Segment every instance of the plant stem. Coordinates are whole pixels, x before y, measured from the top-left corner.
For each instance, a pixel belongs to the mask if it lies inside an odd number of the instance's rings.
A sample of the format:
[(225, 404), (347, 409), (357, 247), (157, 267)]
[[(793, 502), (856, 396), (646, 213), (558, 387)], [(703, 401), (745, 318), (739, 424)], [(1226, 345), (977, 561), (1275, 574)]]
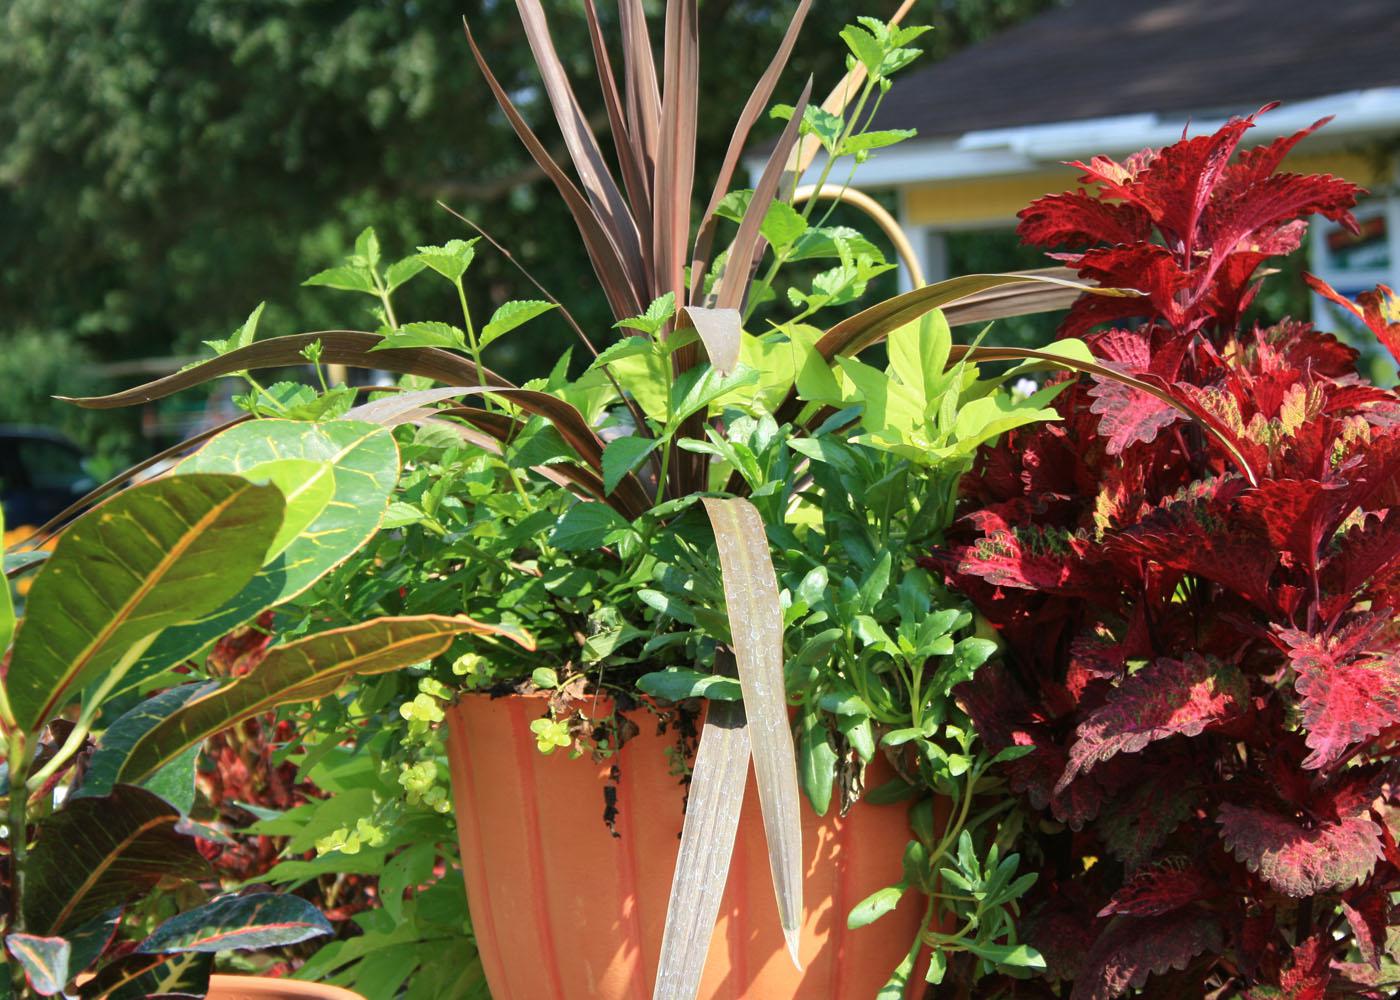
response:
[[(27, 857), (27, 802), (26, 777), (30, 761), (30, 749), (25, 732), (15, 730), (10, 735), (8, 762), (10, 766), (10, 790), (7, 814), (11, 871), (10, 916), (6, 933), (22, 932), (24, 928), (21, 908), (25, 879), (25, 865)], [(27, 982), (22, 968), (18, 962), (10, 962), (11, 989), (15, 997), (27, 996)]]

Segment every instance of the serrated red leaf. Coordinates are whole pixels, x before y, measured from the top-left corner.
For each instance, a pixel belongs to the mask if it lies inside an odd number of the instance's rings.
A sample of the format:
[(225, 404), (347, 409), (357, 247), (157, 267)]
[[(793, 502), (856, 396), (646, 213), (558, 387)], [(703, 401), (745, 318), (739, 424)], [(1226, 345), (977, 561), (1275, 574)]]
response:
[(1354, 942), (1363, 959), (1377, 969), (1381, 968), (1381, 957), (1387, 940), (1390, 906), (1386, 893), (1379, 891), (1356, 894), (1351, 900), (1341, 900), (1341, 910), (1351, 929)]
[(1153, 854), (1192, 813), (1200, 791), (1189, 783), (1172, 779), (1180, 777), (1167, 772), (1150, 771), (1141, 775), (1141, 781), (1125, 796), (1116, 796), (1105, 802), (1095, 828), (1108, 851), (1122, 862), (1130, 874), (1148, 861)]
[(1319, 933), (1310, 937), (1294, 949), (1288, 968), (1281, 975), (1279, 985), (1283, 1000), (1323, 1000), (1331, 975), (1328, 967), (1333, 946), (1328, 935)]
[(1386, 572), (1400, 566), (1400, 512), (1383, 511), (1369, 515), (1345, 530), (1335, 541), (1331, 552), (1324, 561), (1321, 573), (1321, 588), (1326, 596), (1320, 609), (1324, 621), (1330, 622), (1338, 615), (1350, 608), (1359, 592), (1364, 598), (1371, 582), (1378, 576), (1385, 580)]
[(1380, 831), (1367, 816), (1356, 816), (1336, 822), (1305, 822), (1267, 810), (1223, 803), (1217, 817), (1223, 841), (1233, 855), (1280, 893), (1298, 898), (1347, 888), (1367, 877), (1381, 855)]
[(1072, 595), (1090, 595), (1102, 592), (1102, 583), (1083, 564), (1092, 547), (1090, 542), (1067, 530), (1033, 525), (1012, 529), (994, 528), (974, 543), (949, 550), (956, 559), (956, 573), (980, 578), (995, 586)]
[(1018, 214), (1017, 234), (1024, 243), (1046, 247), (1103, 242), (1123, 244), (1149, 240), (1151, 233), (1151, 220), (1146, 211), (1137, 205), (1109, 203), (1081, 191), (1046, 196), (1036, 200)]
[(1099, 911), (1098, 916), (1151, 916), (1166, 913), (1210, 896), (1215, 892), (1209, 876), (1194, 867), (1165, 866), (1141, 870), (1112, 896), (1108, 904)]
[(1279, 558), (1262, 533), (1251, 532), (1249, 524), (1230, 516), (1230, 502), (1245, 484), (1236, 479), (1202, 481), (1185, 495), (1169, 498), (1134, 524), (1107, 537), (1105, 547), (1117, 557), (1126, 556), (1149, 559), (1165, 567), (1194, 574), (1216, 582), (1263, 608), (1272, 607), (1270, 581)]
[(1196, 736), (1206, 729), (1237, 718), (1247, 708), (1248, 684), (1236, 666), (1190, 652), (1182, 660), (1159, 658), (1126, 679), (1076, 730), (1076, 739), (1069, 749), (1068, 766), (1056, 786), (1058, 792), (1080, 775), (1117, 754), (1139, 752), (1150, 743), (1173, 736)]
[(1219, 951), (1223, 943), (1222, 929), (1214, 916), (1191, 909), (1181, 909), (1153, 917), (1119, 917), (1099, 936), (1085, 961), (1084, 968), (1075, 982), (1071, 1000), (1111, 1000), (1134, 988), (1141, 988), (1152, 975), (1186, 968), (1192, 960), (1203, 953)]
[(1313, 752), (1301, 764), (1306, 769), (1321, 769), (1339, 760), (1349, 747), (1400, 723), (1400, 659), (1393, 653), (1371, 653), (1364, 647), (1381, 632), (1386, 620), (1367, 617), (1330, 639), (1290, 629), (1278, 630), (1296, 674), (1294, 685), (1301, 698), (1303, 725), (1306, 731), (1306, 742)]

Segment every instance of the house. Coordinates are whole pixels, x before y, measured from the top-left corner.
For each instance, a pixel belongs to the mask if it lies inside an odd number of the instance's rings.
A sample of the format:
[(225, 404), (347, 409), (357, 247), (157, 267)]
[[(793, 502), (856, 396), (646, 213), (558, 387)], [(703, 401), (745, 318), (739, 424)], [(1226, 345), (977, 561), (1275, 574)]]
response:
[(1373, 192), (1358, 212), (1363, 234), (1358, 238), (1319, 218), (1313, 228), (1310, 268), (1348, 293), (1385, 282), (1400, 288), (1400, 185), (1396, 185), (1400, 144), (1400, 0), (1074, 0), (935, 64), (907, 72), (884, 100), (875, 127), (917, 128), (919, 137), (877, 154), (856, 173), (859, 187), (898, 193), (898, 218), (911, 236), (930, 281), (946, 275), (947, 235), (960, 230), (1011, 228), (1017, 211), (1036, 197), (1075, 187), (1078, 172), (1063, 163), (1102, 153), (1117, 156), (1216, 129), (1226, 118), (1281, 101), (1246, 137), (1246, 144), (1268, 141), (1332, 114), (1335, 119), (1288, 158), (1285, 170), (1340, 174)]

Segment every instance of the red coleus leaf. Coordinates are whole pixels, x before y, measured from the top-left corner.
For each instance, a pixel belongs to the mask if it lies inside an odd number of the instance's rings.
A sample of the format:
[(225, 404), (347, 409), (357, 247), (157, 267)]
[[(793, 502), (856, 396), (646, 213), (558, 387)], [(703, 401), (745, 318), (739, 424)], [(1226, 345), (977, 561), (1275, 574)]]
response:
[(1209, 898), (1215, 891), (1211, 878), (1195, 866), (1161, 866), (1140, 871), (1112, 896), (1108, 904), (1101, 909), (1097, 916), (1104, 917), (1115, 915), (1132, 916), (1151, 916), (1166, 913), (1199, 900)]
[(1055, 788), (1059, 792), (1079, 775), (1120, 753), (1140, 752), (1151, 742), (1178, 735), (1196, 736), (1208, 728), (1238, 718), (1248, 705), (1248, 684), (1237, 666), (1190, 652), (1182, 660), (1159, 658), (1129, 677), (1076, 728), (1076, 740), (1069, 750), (1069, 764)]
[(1305, 273), (1304, 277), (1309, 286), (1316, 292), (1334, 302), (1366, 325), (1396, 360), (1400, 363), (1400, 299), (1390, 287), (1379, 284), (1373, 292), (1362, 293), (1355, 304), (1343, 296), (1325, 282), (1313, 275)]
[(1117, 918), (1096, 940), (1074, 985), (1070, 1000), (1111, 1000), (1145, 984), (1151, 975), (1187, 967), (1192, 960), (1203, 953), (1219, 951), (1224, 937), (1214, 915), (1187, 908), (1156, 916)]
[(1360, 619), (1330, 639), (1291, 629), (1278, 629), (1295, 672), (1295, 687), (1301, 697), (1303, 725), (1306, 731), (1306, 743), (1313, 751), (1302, 763), (1303, 768), (1320, 769), (1338, 761), (1348, 748), (1400, 722), (1400, 659), (1394, 650), (1372, 652), (1367, 646), (1381, 634), (1387, 623), (1385, 617), (1367, 617)]
[(991, 527), (973, 544), (951, 548), (958, 574), (976, 577), (996, 586), (1066, 594), (1089, 595), (1101, 592), (1103, 587), (1098, 576), (1084, 567), (1084, 560), (1094, 546), (1089, 541), (1068, 530), (1027, 524), (1013, 528)]
[(1330, 939), (1322, 932), (1308, 938), (1294, 949), (1288, 967), (1281, 973), (1278, 990), (1267, 993), (1251, 992), (1250, 997), (1268, 997), (1280, 1000), (1323, 1000), (1331, 976), (1329, 965), (1332, 946)]
[(1117, 557), (1147, 558), (1169, 569), (1195, 574), (1215, 582), (1263, 608), (1272, 608), (1270, 580), (1279, 558), (1262, 533), (1250, 530), (1252, 525), (1232, 515), (1232, 501), (1246, 485), (1240, 479), (1227, 477), (1199, 481), (1142, 517), (1137, 523), (1107, 536), (1105, 546)]
[[(1088, 394), (1094, 401), (1089, 409), (1100, 417), (1097, 433), (1107, 441), (1105, 447), (1108, 455), (1119, 455), (1133, 443), (1151, 443), (1161, 430), (1183, 418), (1181, 410), (1152, 394), (1116, 381), (1096, 377)], [(1147, 334), (1137, 331), (1112, 330), (1094, 337), (1095, 350), (1112, 366), (1136, 376), (1152, 374), (1174, 379), (1186, 344), (1186, 338), (1176, 338), (1154, 356)]]
[(1371, 596), (1368, 592), (1373, 580), (1384, 571), (1400, 567), (1400, 511), (1382, 511), (1365, 517), (1344, 530), (1336, 539), (1322, 566), (1321, 587), (1325, 597), (1320, 610), (1324, 621), (1330, 622), (1339, 614), (1349, 609), (1358, 595)]
[(1146, 863), (1191, 814), (1200, 794), (1199, 789), (1181, 779), (1181, 774), (1164, 769), (1146, 771), (1140, 775), (1141, 780), (1125, 794), (1112, 797), (1102, 807), (1096, 828), (1100, 838), (1109, 852), (1121, 861), (1129, 874)]
[(1330, 822), (1305, 821), (1264, 809), (1222, 803), (1218, 817), (1222, 838), (1233, 855), (1280, 893), (1298, 898), (1347, 888), (1368, 877), (1381, 853), (1380, 830), (1365, 814)]
[(1381, 958), (1386, 942), (1389, 923), (1390, 903), (1386, 891), (1357, 892), (1351, 899), (1342, 899), (1341, 910), (1351, 929), (1354, 941), (1363, 959), (1376, 969), (1380, 968)]
[(1033, 202), (1018, 214), (1017, 234), (1024, 243), (1046, 247), (1102, 242), (1124, 244), (1146, 241), (1151, 237), (1152, 219), (1142, 207), (1131, 204), (1113, 204), (1081, 191), (1046, 196)]

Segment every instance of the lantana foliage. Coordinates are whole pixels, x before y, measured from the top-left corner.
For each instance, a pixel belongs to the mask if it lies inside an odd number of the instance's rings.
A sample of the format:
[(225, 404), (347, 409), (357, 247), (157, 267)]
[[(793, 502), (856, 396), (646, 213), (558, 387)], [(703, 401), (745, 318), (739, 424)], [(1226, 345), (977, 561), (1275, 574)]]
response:
[[(1046, 981), (1007, 983), (1008, 995), (1110, 998), (1143, 989), (1151, 996), (1390, 997), (1400, 979), (1400, 925), (1390, 895), (1400, 889), (1400, 810), (1396, 746), (1400, 725), (1400, 395), (1359, 378), (1354, 350), (1308, 323), (1289, 319), (1267, 327), (1241, 323), (1269, 258), (1298, 249), (1311, 214), (1356, 226), (1349, 212), (1362, 190), (1338, 178), (1278, 172), (1286, 153), (1318, 126), (1241, 153), (1237, 148), (1255, 115), (1157, 151), (1081, 163), (1083, 189), (1038, 200), (1022, 212), (1019, 233), (1091, 279), (1144, 292), (1140, 299), (1086, 297), (1067, 315), (1062, 334), (1084, 337), (1098, 357), (1191, 406), (1195, 422), (1143, 390), (1087, 379), (1067, 388), (1054, 403), (1063, 420), (1012, 431), (964, 479), (965, 515), (929, 562), (969, 597), (1003, 639), (1003, 653), (957, 693), (991, 748), (1019, 745), (1035, 748), (1006, 767), (1031, 816), (1023, 846), (1042, 872), (1022, 919), (1026, 939), (1046, 958)], [(1334, 293), (1396, 355), (1400, 350), (1394, 299), (1382, 288), (1353, 305)]]

